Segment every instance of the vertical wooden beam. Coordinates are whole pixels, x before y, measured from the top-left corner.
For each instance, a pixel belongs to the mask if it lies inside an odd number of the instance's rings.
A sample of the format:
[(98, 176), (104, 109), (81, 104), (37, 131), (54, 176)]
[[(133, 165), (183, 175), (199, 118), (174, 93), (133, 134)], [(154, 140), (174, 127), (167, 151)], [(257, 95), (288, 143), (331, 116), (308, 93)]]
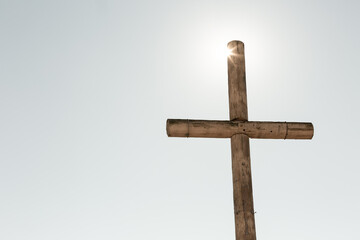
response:
[[(249, 138), (243, 134), (236, 134), (231, 137), (232, 164), (233, 184), (234, 209), (236, 234), (236, 240), (256, 240), (254, 213), (251, 172)], [(239, 41), (232, 41), (228, 43), (228, 48), (232, 51), (228, 58), (228, 75), (229, 97), (230, 119), (231, 121), (235, 120), (246, 121), (248, 120), (247, 104), (246, 85), (245, 63), (244, 52), (244, 44)]]
[(244, 121), (248, 121), (247, 101), (246, 86), (245, 61), (244, 52), (244, 44), (240, 41), (232, 41), (228, 43), (228, 47), (231, 52), (227, 59), (228, 65), (228, 77), (229, 97), (230, 117), (230, 121), (237, 120)]

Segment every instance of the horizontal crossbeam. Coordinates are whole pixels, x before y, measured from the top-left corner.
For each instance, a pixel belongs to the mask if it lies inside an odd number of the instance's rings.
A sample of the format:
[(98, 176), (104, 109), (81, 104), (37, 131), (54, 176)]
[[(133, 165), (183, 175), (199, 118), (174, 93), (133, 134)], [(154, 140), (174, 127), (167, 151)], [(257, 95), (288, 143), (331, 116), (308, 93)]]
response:
[(230, 138), (236, 134), (245, 134), (250, 138), (273, 139), (312, 139), (314, 131), (312, 123), (290, 122), (272, 122), (250, 121), (227, 121), (205, 120), (194, 120), (172, 119), (167, 119), (167, 135), (170, 137), (189, 137), (212, 138)]

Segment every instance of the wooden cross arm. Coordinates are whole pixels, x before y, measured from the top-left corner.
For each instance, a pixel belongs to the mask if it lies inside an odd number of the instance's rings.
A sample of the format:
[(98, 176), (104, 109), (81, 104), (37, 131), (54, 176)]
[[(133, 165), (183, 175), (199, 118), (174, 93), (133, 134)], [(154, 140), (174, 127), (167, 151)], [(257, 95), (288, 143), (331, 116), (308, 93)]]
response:
[(230, 138), (236, 134), (244, 134), (251, 138), (274, 139), (312, 139), (314, 131), (312, 123), (290, 122), (272, 122), (250, 121), (228, 121), (206, 120), (194, 120), (172, 119), (168, 119), (166, 128), (168, 137), (191, 137), (214, 138)]

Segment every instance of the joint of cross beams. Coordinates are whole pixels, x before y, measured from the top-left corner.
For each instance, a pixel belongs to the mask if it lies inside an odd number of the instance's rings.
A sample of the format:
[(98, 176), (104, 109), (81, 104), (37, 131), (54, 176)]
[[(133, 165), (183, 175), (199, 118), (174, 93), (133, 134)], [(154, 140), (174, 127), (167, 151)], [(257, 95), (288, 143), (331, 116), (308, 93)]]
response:
[(256, 213), (255, 211), (251, 211), (237, 210), (239, 211), (235, 211), (235, 215), (238, 215), (244, 213), (249, 213), (253, 215), (257, 214)]

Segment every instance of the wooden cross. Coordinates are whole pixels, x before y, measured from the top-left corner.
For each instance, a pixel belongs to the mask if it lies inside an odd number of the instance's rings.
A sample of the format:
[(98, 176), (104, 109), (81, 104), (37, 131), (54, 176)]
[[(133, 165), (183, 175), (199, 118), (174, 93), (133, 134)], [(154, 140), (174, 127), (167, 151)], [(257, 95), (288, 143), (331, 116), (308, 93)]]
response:
[(166, 128), (169, 137), (194, 137), (217, 138), (231, 138), (232, 163), (234, 207), (236, 236), (236, 240), (256, 240), (253, 200), (251, 170), (250, 159), (249, 138), (284, 139), (312, 139), (314, 130), (312, 123), (286, 122), (260, 122), (248, 121), (245, 68), (244, 45), (241, 41), (232, 41), (227, 44), (230, 51), (228, 58), (228, 76), (230, 121), (192, 120), (168, 119)]

